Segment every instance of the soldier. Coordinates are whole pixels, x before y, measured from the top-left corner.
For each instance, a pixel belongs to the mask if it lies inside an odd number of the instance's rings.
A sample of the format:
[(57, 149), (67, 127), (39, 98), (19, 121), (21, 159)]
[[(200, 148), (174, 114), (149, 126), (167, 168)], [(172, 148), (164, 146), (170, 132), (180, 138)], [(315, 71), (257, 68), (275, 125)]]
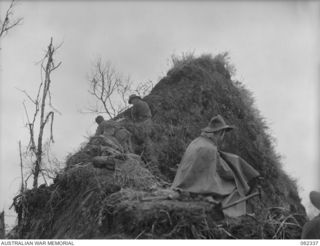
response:
[[(179, 191), (202, 195), (208, 201), (215, 203), (221, 203), (223, 207), (233, 204), (246, 196), (250, 191), (249, 182), (258, 177), (259, 173), (250, 165), (238, 156), (228, 153), (220, 151), (219, 147), (224, 138), (224, 134), (231, 131), (234, 127), (226, 124), (221, 115), (212, 118), (207, 127), (203, 129), (201, 135), (190, 143), (186, 150), (179, 166), (174, 180), (172, 185), (172, 189)], [(246, 204), (245, 201), (223, 210), (224, 214), (230, 217), (236, 217), (246, 214)]]
[[(319, 214), (310, 221), (306, 223), (303, 227), (301, 238), (302, 239), (320, 239), (320, 214)], [(320, 192), (312, 191), (309, 195), (311, 203), (319, 210), (320, 210)]]
[(131, 139), (131, 133), (127, 130), (124, 127), (120, 126), (118, 122), (112, 120), (108, 120), (108, 121), (104, 120), (103, 116), (99, 115), (95, 120), (98, 125), (95, 135), (96, 136), (102, 135), (121, 145), (125, 153), (126, 152), (132, 152)]
[(151, 117), (152, 117), (151, 111), (148, 103), (143, 100), (138, 95), (132, 94), (134, 95), (130, 95), (128, 102), (134, 106), (131, 109), (131, 117), (133, 121), (133, 127), (134, 125), (133, 131), (135, 138), (136, 145), (135, 152), (143, 153), (143, 157), (148, 164), (152, 169), (157, 170), (158, 168), (156, 154), (154, 150), (153, 144), (150, 137), (152, 132), (152, 121)]
[(99, 115), (100, 116), (97, 116), (95, 120), (98, 125), (95, 135), (96, 136), (103, 135), (107, 137), (108, 136), (113, 136), (115, 132), (116, 124), (114, 121), (110, 120), (108, 121), (104, 120), (103, 116)]
[(132, 94), (131, 96), (130, 94), (129, 101), (128, 99), (129, 104), (133, 104), (133, 106), (131, 109), (131, 116), (134, 122), (143, 122), (147, 120), (151, 119), (151, 111), (147, 102), (143, 101), (140, 97), (134, 94)]

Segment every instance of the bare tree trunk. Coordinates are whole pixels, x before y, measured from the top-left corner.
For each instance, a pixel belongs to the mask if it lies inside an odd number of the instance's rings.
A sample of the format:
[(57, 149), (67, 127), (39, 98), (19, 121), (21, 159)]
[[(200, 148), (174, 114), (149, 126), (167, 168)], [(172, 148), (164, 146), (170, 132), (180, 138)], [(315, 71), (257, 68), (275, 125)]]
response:
[[(56, 66), (53, 59), (54, 52), (61, 46), (55, 47), (53, 45), (53, 39), (51, 39), (46, 52), (41, 64), (41, 72), (44, 72), (44, 80), (42, 80), (39, 86), (37, 93), (36, 98), (32, 98), (25, 90), (21, 90), (34, 105), (35, 107), (32, 120), (30, 120), (27, 108), (25, 102), (23, 104), (27, 118), (29, 131), (30, 139), (28, 150), (35, 158), (33, 165), (33, 188), (38, 188), (38, 182), (39, 174), (42, 174), (44, 178), (43, 169), (43, 157), (44, 153), (43, 148), (43, 139), (46, 125), (50, 122), (50, 137), (49, 142), (54, 142), (53, 137), (53, 132), (54, 110), (58, 112), (58, 111), (54, 109), (51, 103), (50, 84), (51, 86), (51, 73), (61, 65), (60, 61)], [(35, 124), (37, 121), (39, 124), (39, 130), (38, 135), (36, 135), (35, 128)], [(52, 110), (48, 112), (46, 110), (47, 106), (51, 107)]]
[(46, 59), (47, 57), (47, 63), (44, 69), (44, 66), (43, 69), (45, 73), (45, 78), (43, 87), (41, 103), (40, 112), (40, 123), (39, 121), (40, 126), (37, 145), (35, 166), (34, 167), (34, 173), (33, 188), (37, 188), (38, 186), (38, 180), (39, 174), (41, 171), (42, 162), (43, 148), (42, 150), (43, 144), (43, 139), (44, 129), (50, 117), (51, 117), (51, 132), (50, 141), (52, 141), (53, 143), (52, 126), (54, 115), (54, 111), (50, 111), (45, 117), (45, 111), (47, 103), (46, 102), (47, 96), (50, 91), (51, 77), (50, 79), (51, 72), (60, 66), (61, 62), (56, 66), (54, 64), (53, 59), (53, 55), (55, 50), (52, 43), (53, 42), (52, 37), (45, 57)]
[(4, 210), (1, 214), (0, 212), (0, 239), (4, 239), (5, 237), (5, 223)]
[(21, 179), (21, 187), (20, 192), (22, 193), (24, 190), (24, 182), (23, 167), (22, 154), (21, 145), (21, 141), (19, 141), (19, 149), (20, 163)]

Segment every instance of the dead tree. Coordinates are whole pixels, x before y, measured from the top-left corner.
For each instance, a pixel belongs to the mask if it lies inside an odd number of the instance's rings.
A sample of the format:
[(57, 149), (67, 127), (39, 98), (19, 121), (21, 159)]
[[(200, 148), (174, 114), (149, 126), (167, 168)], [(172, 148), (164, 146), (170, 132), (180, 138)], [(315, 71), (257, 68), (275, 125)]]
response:
[[(50, 88), (51, 84), (51, 73), (61, 65), (61, 61), (56, 65), (53, 58), (55, 51), (60, 47), (53, 47), (53, 41), (52, 37), (44, 57), (41, 63), (41, 71), (44, 77), (41, 82), (38, 88), (36, 97), (32, 98), (25, 90), (22, 91), (27, 97), (34, 106), (33, 116), (31, 120), (30, 119), (26, 104), (23, 103), (27, 119), (27, 124), (29, 132), (30, 139), (29, 141), (28, 150), (35, 159), (33, 163), (32, 169), (33, 181), (33, 188), (38, 187), (38, 182), (39, 174), (41, 174), (44, 179), (43, 159), (44, 151), (43, 149), (44, 139), (43, 139), (46, 126), (50, 123), (50, 136), (49, 143), (54, 142), (53, 135), (53, 129), (54, 115), (56, 110), (52, 107), (51, 98)], [(50, 107), (50, 111), (46, 111), (48, 105)], [(36, 132), (36, 127), (38, 127), (38, 132)]]
[(22, 23), (23, 18), (12, 18), (14, 14), (13, 11), (16, 4), (15, 0), (12, 0), (9, 6), (9, 7), (5, 13), (5, 15), (4, 19), (0, 18), (0, 39), (11, 29), (18, 25)]
[(140, 84), (133, 90), (133, 85), (129, 77), (125, 78), (115, 71), (110, 62), (104, 62), (99, 58), (98, 61), (94, 64), (91, 75), (89, 77), (89, 81), (90, 87), (89, 92), (96, 100), (96, 104), (92, 106), (87, 109), (89, 113), (106, 113), (109, 118), (113, 118), (117, 115), (125, 110), (129, 107), (128, 100), (129, 95), (133, 93), (143, 96), (151, 90), (152, 86), (152, 82), (150, 81)]
[(119, 74), (115, 70), (112, 66), (110, 62), (104, 63), (101, 59), (97, 59), (99, 60), (93, 65), (92, 73), (89, 77), (89, 81), (90, 87), (89, 92), (96, 100), (96, 105), (88, 108), (88, 112), (93, 113), (107, 113), (108, 117), (111, 118), (115, 117), (122, 109), (127, 107), (127, 104), (125, 103), (125, 99), (127, 92), (131, 90), (131, 84), (129, 79), (123, 80)]

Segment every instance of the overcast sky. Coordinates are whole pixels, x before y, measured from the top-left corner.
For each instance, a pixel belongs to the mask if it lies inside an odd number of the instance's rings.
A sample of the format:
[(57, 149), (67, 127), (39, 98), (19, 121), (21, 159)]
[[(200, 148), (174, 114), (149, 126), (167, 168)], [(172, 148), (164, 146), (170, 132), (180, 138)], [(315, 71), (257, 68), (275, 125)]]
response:
[[(227, 50), (237, 69), (237, 76), (254, 94), (257, 106), (270, 125), (271, 131), (276, 140), (276, 149), (283, 157), (283, 165), (288, 174), (298, 181), (299, 191), (308, 210), (310, 209), (307, 196), (310, 190), (319, 190), (318, 145), (318, 123), (319, 39), (319, 3), (304, 1), (247, 1), (228, 2), (210, 1), (151, 1), (123, 1), (119, 2), (105, 1), (21, 1), (15, 9), (16, 16), (24, 17), (23, 24), (13, 29), (1, 42), (0, 60), (1, 100), (0, 142), (1, 166), (0, 209), (8, 209), (19, 186), (19, 166), (18, 143), (20, 139), (25, 146), (28, 142), (28, 133), (25, 127), (26, 118), (22, 106), (23, 94), (15, 88), (24, 89), (34, 95), (40, 79), (40, 67), (35, 63), (41, 59), (52, 36), (55, 44), (63, 43), (55, 58), (63, 62), (52, 78), (53, 104), (61, 111), (62, 115), (56, 116), (54, 129), (55, 141), (53, 148), (54, 154), (62, 161), (68, 153), (75, 151), (88, 135), (95, 131), (94, 115), (80, 114), (79, 110), (86, 108), (91, 99), (88, 93), (87, 75), (93, 61), (100, 57), (105, 60), (110, 60), (118, 71), (129, 76), (137, 83), (151, 80), (155, 83), (167, 73), (170, 55), (185, 52), (194, 52), (196, 56), (205, 53), (216, 54)], [(1, 0), (0, 4), (1, 18), (9, 2)]]

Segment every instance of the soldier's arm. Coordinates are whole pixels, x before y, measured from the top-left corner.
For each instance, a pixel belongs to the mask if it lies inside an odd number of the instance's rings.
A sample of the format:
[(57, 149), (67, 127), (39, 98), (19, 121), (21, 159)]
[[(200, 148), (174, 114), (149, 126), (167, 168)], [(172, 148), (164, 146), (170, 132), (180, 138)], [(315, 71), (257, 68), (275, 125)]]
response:
[(101, 124), (97, 127), (95, 135), (96, 136), (103, 134), (103, 129), (101, 125)]
[(144, 104), (142, 108), (143, 114), (143, 116), (147, 118), (151, 118), (152, 116), (151, 110), (149, 104), (146, 102), (144, 102)]
[(135, 116), (136, 112), (135, 114), (136, 109), (135, 104), (131, 109), (131, 118), (134, 122), (136, 120)]

